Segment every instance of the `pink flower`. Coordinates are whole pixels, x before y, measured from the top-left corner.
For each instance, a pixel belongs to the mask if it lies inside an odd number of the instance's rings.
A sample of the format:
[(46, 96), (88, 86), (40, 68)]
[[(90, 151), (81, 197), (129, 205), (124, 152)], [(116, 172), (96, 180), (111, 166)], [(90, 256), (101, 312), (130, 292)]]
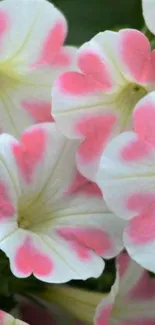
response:
[(0, 310), (0, 325), (28, 325), (28, 324), (24, 322), (14, 318), (10, 315)]
[(82, 174), (94, 181), (96, 172), (98, 168), (100, 158), (104, 148), (108, 141), (115, 135), (119, 133), (123, 130), (132, 128), (131, 114), (135, 105), (146, 93), (155, 88), (155, 75), (154, 70), (155, 62), (153, 53), (151, 51), (148, 39), (139, 31), (132, 29), (124, 29), (117, 32), (106, 31), (98, 34), (92, 39), (81, 47), (78, 52), (78, 70), (73, 72), (68, 72), (61, 75), (56, 81), (52, 91), (53, 97), (53, 115), (60, 130), (69, 138), (82, 140), (77, 152), (77, 160), (78, 168)]
[(67, 33), (67, 24), (65, 18), (62, 13), (46, 0), (6, 0), (0, 2), (0, 95), (0, 131), (9, 133), (19, 137), (26, 127), (35, 123), (53, 121), (51, 114), (51, 88), (55, 79), (60, 73), (65, 71), (74, 66), (76, 49), (72, 47), (62, 47)]
[(123, 252), (118, 258), (118, 271), (117, 278), (109, 294), (104, 296), (103, 299), (97, 309), (95, 319), (95, 325), (155, 325), (155, 279), (150, 278), (149, 274), (137, 264), (133, 261), (131, 261), (127, 254)]
[(97, 182), (103, 190), (106, 203), (116, 215), (129, 220), (128, 225), (124, 234), (124, 240), (125, 246), (132, 258), (148, 270), (155, 272), (155, 199), (155, 113), (155, 92), (152, 92), (139, 102), (136, 106), (133, 112), (134, 132), (125, 132), (118, 136), (109, 143), (103, 154), (97, 176)]
[(14, 275), (18, 277), (29, 277), (32, 273), (38, 278), (47, 282), (65, 282), (71, 279), (86, 279), (90, 277), (98, 277), (104, 269), (104, 261), (100, 256), (110, 258), (117, 255), (122, 248), (122, 234), (124, 227), (124, 222), (108, 211), (97, 186), (87, 180), (78, 173), (75, 164), (75, 153), (79, 142), (67, 140), (57, 129), (55, 123), (45, 123), (36, 125), (25, 131), (19, 141), (10, 135), (4, 133), (0, 137), (0, 247), (10, 259), (11, 269)]

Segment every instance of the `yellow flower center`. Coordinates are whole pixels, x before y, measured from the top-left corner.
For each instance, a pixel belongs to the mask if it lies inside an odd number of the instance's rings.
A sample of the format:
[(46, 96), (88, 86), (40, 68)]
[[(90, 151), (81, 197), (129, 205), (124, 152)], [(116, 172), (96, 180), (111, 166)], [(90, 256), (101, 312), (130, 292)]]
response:
[(117, 109), (120, 113), (120, 121), (122, 129), (123, 130), (127, 125), (131, 117), (131, 114), (134, 108), (140, 99), (144, 97), (147, 93), (146, 89), (134, 83), (129, 83), (122, 89), (116, 98), (116, 104)]
[(31, 200), (27, 200), (24, 196), (20, 201), (19, 199), (18, 208), (18, 218), (17, 223), (18, 227), (22, 229), (26, 229), (35, 233), (37, 233), (41, 231), (46, 230), (50, 227), (51, 227), (51, 223), (55, 218), (56, 220), (57, 216), (46, 204), (46, 200), (43, 199), (38, 195), (40, 197), (36, 198), (32, 196)]
[(15, 70), (11, 61), (5, 61), (7, 62), (0, 63), (0, 78), (1, 86), (0, 95), (4, 93), (2, 92), (5, 91), (7, 89), (11, 89), (17, 86), (17, 85), (21, 80), (22, 78), (19, 73)]
[(17, 224), (18, 222), (18, 227), (22, 229), (29, 229), (30, 223), (30, 222), (27, 217), (28, 216), (20, 215), (19, 215), (18, 220)]
[(23, 229), (27, 229), (32, 230), (32, 229), (37, 223), (37, 218), (39, 223), (40, 219), (40, 214), (42, 211), (37, 208), (37, 204), (31, 205), (30, 206), (26, 204), (25, 200), (21, 200), (23, 201), (19, 201), (18, 210), (18, 218), (17, 223), (19, 228)]

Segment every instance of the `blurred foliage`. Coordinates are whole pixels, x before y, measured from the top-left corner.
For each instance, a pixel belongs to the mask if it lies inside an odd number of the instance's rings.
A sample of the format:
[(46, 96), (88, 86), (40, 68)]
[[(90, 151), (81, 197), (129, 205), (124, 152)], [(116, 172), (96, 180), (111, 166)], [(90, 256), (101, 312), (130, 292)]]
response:
[(109, 29), (115, 30), (119, 28), (128, 27), (140, 29), (143, 27), (143, 22), (141, 6), (141, 0), (48, 0), (55, 4), (65, 15), (69, 23), (69, 35), (66, 43), (73, 45), (79, 45), (86, 41), (87, 41), (97, 33), (104, 30)]

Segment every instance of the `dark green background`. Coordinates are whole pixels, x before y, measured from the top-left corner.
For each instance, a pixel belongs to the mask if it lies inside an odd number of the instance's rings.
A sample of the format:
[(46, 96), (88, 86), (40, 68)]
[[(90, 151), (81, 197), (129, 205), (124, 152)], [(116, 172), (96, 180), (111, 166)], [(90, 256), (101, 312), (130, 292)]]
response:
[(131, 27), (139, 29), (143, 28), (143, 22), (141, 6), (141, 0), (54, 0), (50, 2), (55, 4), (65, 15), (68, 20), (69, 24), (69, 34), (67, 42), (69, 44), (75, 45), (79, 45), (88, 40), (93, 36), (100, 31), (103, 31), (107, 29), (115, 29), (125, 27)]

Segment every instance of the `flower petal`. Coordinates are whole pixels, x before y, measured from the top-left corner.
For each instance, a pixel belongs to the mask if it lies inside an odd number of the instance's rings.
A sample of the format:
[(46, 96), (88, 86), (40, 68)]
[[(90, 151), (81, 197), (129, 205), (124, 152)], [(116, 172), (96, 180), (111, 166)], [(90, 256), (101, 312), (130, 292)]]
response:
[[(117, 133), (119, 128), (118, 114), (114, 112), (112, 107), (106, 107), (109, 105), (104, 102), (102, 92), (98, 89), (93, 90), (94, 79), (90, 76), (88, 76), (89, 82), (86, 76), (71, 72), (63, 75), (58, 80), (53, 89), (52, 96), (53, 94), (53, 108), (52, 112), (58, 126), (66, 136), (70, 138), (81, 139), (82, 142), (77, 153), (77, 162), (81, 172), (87, 177), (93, 180), (97, 169), (101, 153), (107, 141), (112, 135)], [(73, 85), (80, 84), (81, 90), (88, 86), (92, 88), (89, 93), (87, 88), (86, 94), (75, 96), (70, 95), (62, 89), (61, 83), (65, 84), (69, 82)], [(118, 126), (115, 126), (117, 120)], [(59, 112), (59, 108), (61, 108), (61, 112)]]
[(70, 242), (74, 242), (79, 244), (88, 250), (94, 250), (96, 253), (98, 255), (108, 259), (113, 257), (117, 255), (123, 248), (122, 236), (123, 232), (126, 222), (118, 218), (109, 211), (108, 210), (102, 198), (95, 198), (94, 194), (85, 196), (87, 195), (81, 195), (77, 195), (74, 197), (70, 197), (64, 204), (63, 210), (58, 208), (57, 213), (57, 218), (55, 221), (55, 226), (59, 235), (66, 240)]
[(155, 5), (154, 0), (142, 0), (143, 14), (145, 21), (146, 24), (150, 31), (154, 34), (155, 32), (155, 28), (154, 15)]
[[(97, 310), (95, 320), (97, 325), (103, 324), (103, 320), (105, 319), (107, 323), (105, 324), (113, 324), (130, 325), (134, 324), (143, 325), (147, 324), (152, 325), (155, 318), (154, 303), (155, 294), (154, 293), (155, 280), (149, 276), (146, 270), (141, 267), (128, 256), (126, 252), (124, 252), (118, 256), (117, 261), (117, 275), (115, 283), (111, 290), (110, 294), (105, 296), (101, 302)], [(105, 318), (108, 317), (108, 320)]]
[(142, 139), (150, 144), (155, 147), (155, 131), (154, 127), (155, 117), (155, 92), (151, 92), (153, 93), (150, 93), (141, 100), (138, 103), (135, 108), (133, 113), (134, 125), (135, 132), (139, 135), (141, 139)]
[[(58, 10), (51, 4), (47, 1), (43, 0), (33, 0), (30, 2), (24, 0), (20, 2), (16, 0), (12, 3), (12, 0), (6, 0), (5, 2), (1, 2), (0, 6), (0, 10), (3, 14), (7, 25), (3, 41), (3, 46), (1, 49), (1, 60), (6, 59), (6, 55), (8, 60), (20, 63), (24, 59), (24, 65), (31, 65), (39, 62), (42, 63), (47, 63), (50, 61), (51, 65), (52, 56), (55, 58), (55, 55), (59, 50), (63, 43), (64, 39), (66, 35), (66, 22), (64, 17), (59, 10)], [(43, 25), (42, 23), (43, 17), (47, 16)], [(11, 46), (10, 45), (10, 39), (12, 39)]]
[(20, 191), (20, 187), (18, 177), (18, 173), (17, 169), (12, 152), (11, 146), (18, 142), (11, 136), (6, 134), (0, 135), (0, 230), (1, 228), (0, 235), (0, 245), (4, 238), (8, 236), (16, 230), (17, 226), (16, 224), (17, 220), (17, 215), (18, 199)]
[(75, 154), (78, 143), (77, 141), (69, 141), (58, 131), (54, 123), (43, 123), (34, 126), (26, 130), (22, 135), (20, 143), (13, 146), (12, 147), (13, 154), (19, 169), (19, 173), (23, 186), (23, 190), (26, 194), (27, 198), (29, 197), (32, 202), (32, 195), (38, 196), (42, 194), (44, 202), (50, 199), (49, 206), (53, 206), (53, 198), (55, 201), (55, 197), (52, 198), (52, 190), (53, 194), (57, 194), (57, 197), (61, 197), (62, 193), (67, 190), (71, 182), (75, 172)]
[(114, 284), (111, 289), (110, 293), (105, 295), (103, 298), (103, 299), (97, 308), (96, 312), (95, 319), (94, 318), (95, 325), (101, 325), (105, 324), (106, 325), (113, 324), (113, 309), (115, 305), (115, 301), (119, 288), (118, 289), (119, 283), (119, 281), (117, 277), (116, 280)]
[[(147, 214), (138, 216), (129, 222), (129, 224), (125, 232), (124, 236), (124, 240), (125, 246), (130, 256), (138, 263), (143, 267), (153, 272), (155, 272), (155, 265), (154, 260), (152, 257), (154, 253), (155, 241), (155, 232), (154, 215), (150, 215), (149, 212)], [(138, 231), (137, 233), (136, 228), (138, 224)]]
[(21, 79), (8, 80), (8, 77), (5, 77), (3, 84), (6, 87), (2, 89), (2, 95), (0, 101), (0, 110), (3, 123), (0, 123), (0, 133), (7, 132), (12, 134), (19, 138), (23, 131), (25, 129), (31, 125), (42, 122), (52, 122), (53, 120), (51, 110), (52, 106), (51, 101), (51, 88), (54, 81), (56, 77), (67, 69), (69, 70), (74, 63), (76, 56), (76, 50), (68, 49), (66, 55), (70, 56), (68, 61), (69, 65), (64, 66), (64, 64), (60, 65), (56, 64), (52, 67), (44, 67), (32, 68), (23, 73)]
[(51, 233), (51, 238), (45, 234), (37, 234), (27, 231), (18, 229), (18, 231), (4, 240), (1, 246), (2, 249), (10, 259), (11, 269), (14, 275), (21, 278), (29, 276), (33, 273), (37, 278), (45, 282), (60, 283), (66, 282), (72, 279), (81, 279), (85, 280), (89, 277), (98, 277), (101, 273), (104, 267), (104, 262), (93, 251), (83, 257), (82, 253), (84, 252), (80, 246), (76, 245), (71, 245), (66, 242), (53, 233)]
[[(79, 50), (78, 61), (78, 65), (81, 72), (76, 71), (63, 74), (58, 78), (52, 91), (53, 101), (53, 115), (57, 124), (66, 136), (72, 138), (79, 138), (83, 141), (79, 148), (77, 155), (77, 159), (78, 167), (85, 176), (93, 180), (97, 169), (101, 153), (108, 139), (117, 132), (115, 127), (115, 123), (120, 113), (114, 111), (114, 96), (116, 92), (124, 82), (121, 74), (115, 66), (109, 55), (109, 51), (112, 55), (110, 46), (113, 39), (117, 34), (113, 32), (101, 33), (101, 38), (97, 35), (89, 42), (83, 45)], [(112, 98), (106, 95), (110, 93)], [(108, 44), (108, 51), (107, 48), (107, 42)]]
[[(79, 49), (78, 56), (78, 66), (81, 72), (75, 71), (61, 75), (57, 80), (53, 89), (53, 112), (57, 122), (60, 126), (65, 134), (70, 137), (81, 137), (76, 127), (76, 121), (80, 121), (83, 117), (90, 117), (94, 115), (94, 113), (99, 115), (103, 112), (103, 108), (107, 111), (108, 98), (106, 96), (109, 91), (115, 90), (120, 88), (120, 85), (124, 85), (124, 80), (111, 59), (113, 55), (111, 46), (114, 38), (117, 37), (117, 33), (107, 31), (96, 35), (90, 42), (86, 43)], [(108, 108), (111, 113), (111, 109), (108, 106)], [(105, 99), (103, 93), (104, 91)]]
[(112, 43), (115, 38), (117, 39), (117, 32), (106, 31), (98, 34), (94, 37), (88, 42), (83, 45), (79, 50), (78, 63), (80, 69), (85, 75), (89, 75), (95, 80), (102, 85), (103, 90), (110, 92), (117, 89), (118, 85), (123, 81), (121, 74), (118, 70), (116, 65), (113, 63), (112, 58), (113, 55), (112, 50)]
[(155, 151), (154, 148), (142, 140), (133, 132), (124, 132), (109, 143), (104, 152), (100, 163), (100, 167), (97, 176), (97, 182), (104, 193), (104, 197), (106, 202), (113, 212), (114, 211), (120, 217), (129, 219), (141, 213), (146, 212), (149, 204), (153, 201), (155, 193), (153, 189), (154, 179), (152, 176), (154, 172)]
[(133, 324), (144, 325), (146, 324), (153, 325), (153, 320), (155, 319), (154, 304), (155, 292), (154, 294), (155, 279), (151, 278), (147, 271), (145, 270), (128, 256), (126, 251), (118, 256), (117, 260), (117, 264), (119, 280), (119, 291), (115, 300), (115, 305), (113, 309), (113, 313), (111, 319), (119, 320), (121, 324)]
[(144, 271), (142, 267), (141, 267), (130, 258), (126, 252), (124, 253), (123, 251), (117, 258), (117, 263), (120, 280), (119, 291), (118, 296), (119, 294), (120, 299), (126, 299), (128, 296), (131, 300), (135, 295), (134, 296), (135, 291), (134, 291), (137, 286), (139, 283), (145, 271)]
[(144, 34), (137, 30), (131, 29), (123, 29), (119, 33), (118, 43), (115, 44), (116, 48), (116, 53), (119, 65), (120, 65), (120, 69), (127, 80), (143, 85), (146, 85), (155, 81), (155, 76), (152, 70), (153, 68), (153, 60), (149, 41)]
[(81, 173), (93, 181), (98, 167), (102, 151), (104, 150), (105, 145), (114, 133), (116, 128), (115, 127), (116, 120), (117, 120), (115, 115), (111, 113), (105, 114), (97, 114), (93, 116), (88, 117), (84, 117), (77, 123), (76, 127), (79, 133), (82, 136), (86, 138), (81, 144), (77, 152), (77, 166)]

